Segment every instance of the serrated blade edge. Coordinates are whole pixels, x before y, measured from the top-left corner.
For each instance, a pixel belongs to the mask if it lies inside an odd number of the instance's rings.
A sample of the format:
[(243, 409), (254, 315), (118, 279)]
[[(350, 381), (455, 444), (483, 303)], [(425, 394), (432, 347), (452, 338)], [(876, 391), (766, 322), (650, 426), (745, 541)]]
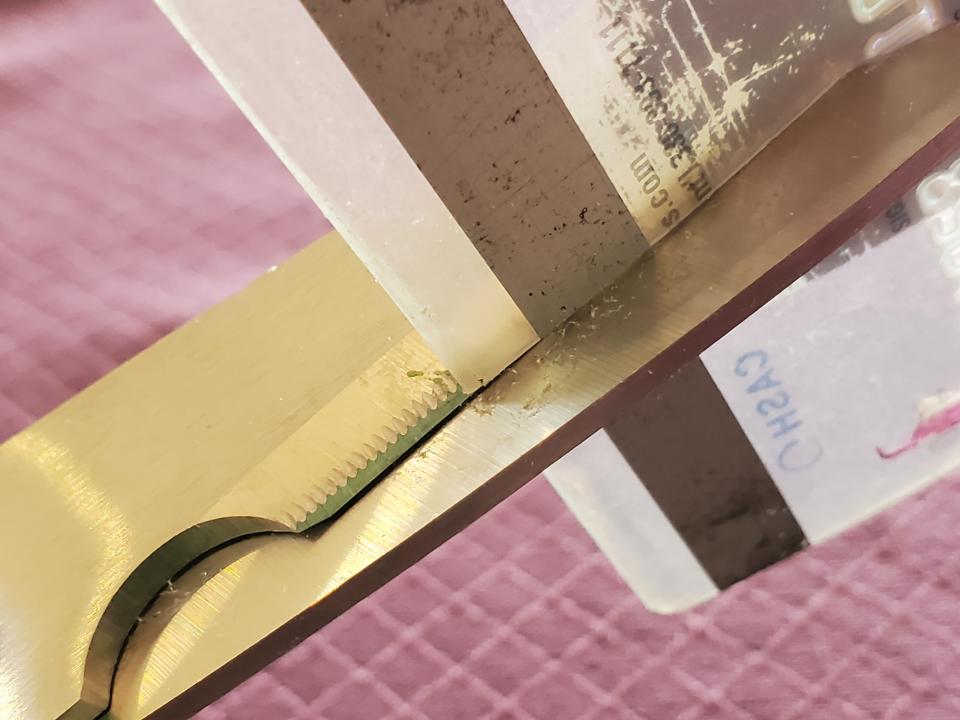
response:
[(349, 500), (383, 473), (467, 398), (459, 385), (418, 334), (412, 331), (340, 392), (265, 459), (244, 476), (211, 511), (210, 516), (256, 516), (274, 520), (295, 531), (301, 531), (336, 514)]

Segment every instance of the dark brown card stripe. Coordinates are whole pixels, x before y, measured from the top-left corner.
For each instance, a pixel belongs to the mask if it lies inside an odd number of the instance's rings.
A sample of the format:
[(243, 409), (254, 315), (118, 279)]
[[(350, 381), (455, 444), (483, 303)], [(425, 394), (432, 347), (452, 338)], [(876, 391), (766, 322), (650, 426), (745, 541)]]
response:
[(647, 247), (646, 241), (502, 0), (301, 0), (308, 11), (505, 288), (541, 336), (620, 275)]
[(721, 590), (806, 546), (803, 532), (703, 364), (698, 360), (689, 363), (607, 427), (606, 431), (715, 583)]

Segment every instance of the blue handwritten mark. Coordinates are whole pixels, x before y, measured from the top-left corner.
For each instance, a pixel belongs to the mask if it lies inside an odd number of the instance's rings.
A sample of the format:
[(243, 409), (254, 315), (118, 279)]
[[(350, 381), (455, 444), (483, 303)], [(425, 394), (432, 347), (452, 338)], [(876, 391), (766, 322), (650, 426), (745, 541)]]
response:
[(777, 464), (781, 469), (790, 472), (797, 472), (808, 469), (818, 462), (823, 455), (823, 448), (815, 438), (808, 437), (802, 432), (803, 422), (797, 408), (793, 407), (791, 395), (776, 376), (767, 351), (757, 349), (745, 353), (737, 359), (734, 370), (736, 375), (751, 380), (746, 387), (746, 394), (758, 397), (754, 409), (769, 430), (773, 440), (778, 441)]

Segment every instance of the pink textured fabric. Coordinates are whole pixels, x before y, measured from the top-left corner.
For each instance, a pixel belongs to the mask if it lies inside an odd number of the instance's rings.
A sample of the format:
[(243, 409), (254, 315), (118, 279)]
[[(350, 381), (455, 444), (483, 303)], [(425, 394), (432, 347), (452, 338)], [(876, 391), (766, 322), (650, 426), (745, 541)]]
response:
[[(409, 571), (200, 714), (202, 720), (522, 719), (773, 720), (908, 718), (919, 720), (956, 720), (960, 712), (960, 558), (956, 552), (960, 483), (944, 483), (859, 529), (752, 578), (704, 607), (678, 617), (659, 617), (644, 611), (544, 481), (536, 481)], [(325, 222), (156, 10), (145, 0), (12, 1), (0, 2), (0, 438), (10, 435), (147, 344), (325, 231)]]

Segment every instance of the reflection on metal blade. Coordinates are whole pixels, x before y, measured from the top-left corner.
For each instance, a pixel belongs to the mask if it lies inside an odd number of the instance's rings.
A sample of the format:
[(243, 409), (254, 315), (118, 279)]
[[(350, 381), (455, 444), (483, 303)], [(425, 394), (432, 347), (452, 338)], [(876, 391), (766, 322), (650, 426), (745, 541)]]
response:
[(264, 532), (297, 532), (331, 516), (465, 399), (459, 387), (340, 238), (331, 234), (224, 303), (180, 328), (0, 446), (0, 485), (4, 494), (5, 521), (0, 532), (8, 551), (0, 557), (0, 715), (5, 720), (89, 720), (107, 708), (118, 657), (131, 629), (166, 582), (206, 552), (238, 538)]

